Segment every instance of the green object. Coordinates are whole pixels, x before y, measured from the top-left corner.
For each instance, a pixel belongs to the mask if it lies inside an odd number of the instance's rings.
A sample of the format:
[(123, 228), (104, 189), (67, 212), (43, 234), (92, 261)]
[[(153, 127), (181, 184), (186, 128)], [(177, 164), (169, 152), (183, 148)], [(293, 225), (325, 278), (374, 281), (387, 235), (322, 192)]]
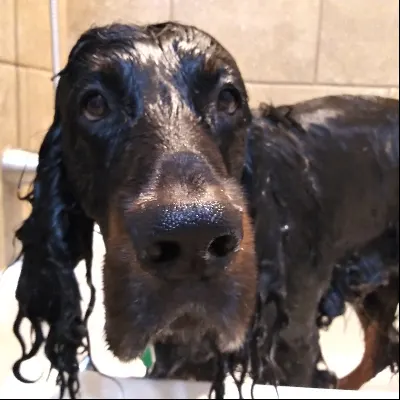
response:
[(147, 369), (150, 369), (153, 365), (155, 361), (155, 356), (153, 346), (148, 346), (143, 353), (141, 357), (141, 359)]

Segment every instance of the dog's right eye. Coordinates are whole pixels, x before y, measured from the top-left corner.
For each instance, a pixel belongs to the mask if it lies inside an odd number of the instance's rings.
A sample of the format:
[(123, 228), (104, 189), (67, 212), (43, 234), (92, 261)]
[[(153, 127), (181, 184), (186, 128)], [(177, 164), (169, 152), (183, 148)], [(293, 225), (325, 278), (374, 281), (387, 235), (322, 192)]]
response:
[(107, 115), (109, 109), (106, 100), (100, 93), (96, 92), (90, 94), (86, 96), (83, 102), (83, 113), (86, 118), (91, 121), (96, 121), (103, 118)]
[(240, 94), (235, 88), (231, 87), (227, 87), (222, 89), (219, 93), (218, 98), (217, 107), (220, 112), (223, 112), (229, 115), (234, 115), (236, 111), (240, 108), (241, 104), (241, 99)]

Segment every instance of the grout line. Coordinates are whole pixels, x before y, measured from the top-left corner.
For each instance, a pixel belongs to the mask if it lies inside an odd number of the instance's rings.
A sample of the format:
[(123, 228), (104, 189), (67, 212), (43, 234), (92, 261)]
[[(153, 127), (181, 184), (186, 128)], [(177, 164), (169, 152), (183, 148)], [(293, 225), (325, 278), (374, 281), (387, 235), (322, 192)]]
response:
[(319, 0), (319, 15), (318, 22), (316, 47), (314, 73), (314, 83), (317, 83), (318, 79), (319, 67), (320, 51), (322, 32), (322, 27), (324, 8), (324, 0)]
[[(18, 61), (14, 62), (7, 60), (0, 59), (0, 64), (8, 65), (17, 67), (21, 67), (34, 70), (46, 72), (52, 72), (51, 69), (52, 68), (47, 68), (43, 67), (35, 66), (23, 63), (19, 63)], [(18, 45), (16, 40), (16, 52), (18, 49)]]
[(248, 84), (262, 85), (277, 86), (283, 85), (290, 86), (315, 87), (319, 87), (323, 86), (328, 87), (353, 87), (364, 88), (387, 89), (391, 89), (396, 88), (397, 90), (397, 85), (387, 84), (383, 84), (379, 85), (373, 84), (363, 84), (353, 83), (355, 84), (343, 83), (321, 82), (312, 83), (305, 81), (304, 82), (298, 81), (297, 82), (293, 81), (257, 81), (249, 79), (244, 79), (245, 83)]

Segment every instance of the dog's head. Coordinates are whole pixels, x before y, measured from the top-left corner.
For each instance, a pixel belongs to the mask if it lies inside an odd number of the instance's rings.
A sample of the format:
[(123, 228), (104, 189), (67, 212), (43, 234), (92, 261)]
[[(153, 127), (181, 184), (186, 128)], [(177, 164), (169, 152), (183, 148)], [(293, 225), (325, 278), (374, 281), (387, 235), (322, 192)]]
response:
[(210, 335), (221, 352), (235, 350), (242, 344), (255, 304), (257, 272), (253, 247), (253, 238), (240, 183), (244, 159), (246, 130), (251, 120), (244, 83), (234, 59), (215, 39), (196, 28), (175, 23), (142, 26), (114, 25), (91, 29), (83, 34), (71, 51), (67, 65), (61, 74), (57, 91), (54, 121), (41, 147), (39, 165), (32, 195), (32, 214), (16, 234), (23, 244), (24, 263), (17, 293), (21, 316), (27, 316), (34, 324), (41, 319), (49, 322), (55, 338), (70, 343), (73, 339), (70, 327), (82, 319), (74, 298), (78, 296), (72, 269), (81, 258), (90, 259), (91, 234), (94, 221), (99, 225), (106, 245), (104, 280), (106, 319), (105, 333), (111, 350), (120, 360), (129, 360), (139, 355), (149, 342), (167, 337), (190, 343)]

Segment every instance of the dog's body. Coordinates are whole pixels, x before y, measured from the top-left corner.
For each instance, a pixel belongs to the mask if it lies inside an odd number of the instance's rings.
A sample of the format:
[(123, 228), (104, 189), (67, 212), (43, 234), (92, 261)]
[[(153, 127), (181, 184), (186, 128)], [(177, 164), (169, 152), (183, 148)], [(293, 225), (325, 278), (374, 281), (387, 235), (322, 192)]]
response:
[[(335, 264), (341, 262), (343, 274), (347, 264), (359, 250), (366, 258), (376, 252), (381, 259), (375, 266), (386, 279), (377, 280), (374, 275), (363, 273), (373, 296), (380, 296), (380, 306), (375, 303), (377, 314), (386, 319), (382, 326), (384, 331), (379, 352), (385, 352), (388, 344), (387, 337), (394, 318), (393, 304), (385, 311), (386, 301), (398, 303), (398, 287), (382, 287), (389, 279), (392, 285), (398, 277), (398, 264), (396, 232), (398, 225), (399, 149), (398, 101), (374, 97), (338, 96), (316, 99), (291, 106), (263, 107), (257, 110), (249, 134), (244, 184), (247, 189), (254, 226), (259, 272), (259, 294), (265, 301), (263, 324), (267, 326), (267, 337), (262, 350), (265, 364), (271, 356), (284, 374), (279, 383), (295, 386), (336, 386), (335, 377), (327, 371), (320, 371), (317, 364), (322, 360), (317, 321), (321, 311), (326, 317), (332, 294), (327, 293), (329, 286), (335, 294), (335, 279), (331, 281)], [(288, 325), (278, 333), (275, 342), (270, 339), (274, 335), (273, 320), (282, 312), (267, 301), (275, 298), (288, 313)], [(196, 367), (193, 361), (186, 367), (180, 366), (180, 376), (203, 376), (207, 368)], [(169, 369), (163, 363), (167, 349), (160, 347), (154, 374), (159, 377)], [(261, 371), (250, 371), (262, 383), (271, 382), (271, 376)], [(372, 360), (378, 366), (374, 373), (393, 362), (389, 357)], [(353, 290), (353, 296), (345, 299), (354, 303), (361, 295), (354, 286), (349, 285), (347, 290)], [(389, 299), (383, 300), (385, 291), (391, 291)], [(237, 354), (238, 364), (242, 364), (241, 354)], [(366, 265), (360, 260), (358, 271)]]

